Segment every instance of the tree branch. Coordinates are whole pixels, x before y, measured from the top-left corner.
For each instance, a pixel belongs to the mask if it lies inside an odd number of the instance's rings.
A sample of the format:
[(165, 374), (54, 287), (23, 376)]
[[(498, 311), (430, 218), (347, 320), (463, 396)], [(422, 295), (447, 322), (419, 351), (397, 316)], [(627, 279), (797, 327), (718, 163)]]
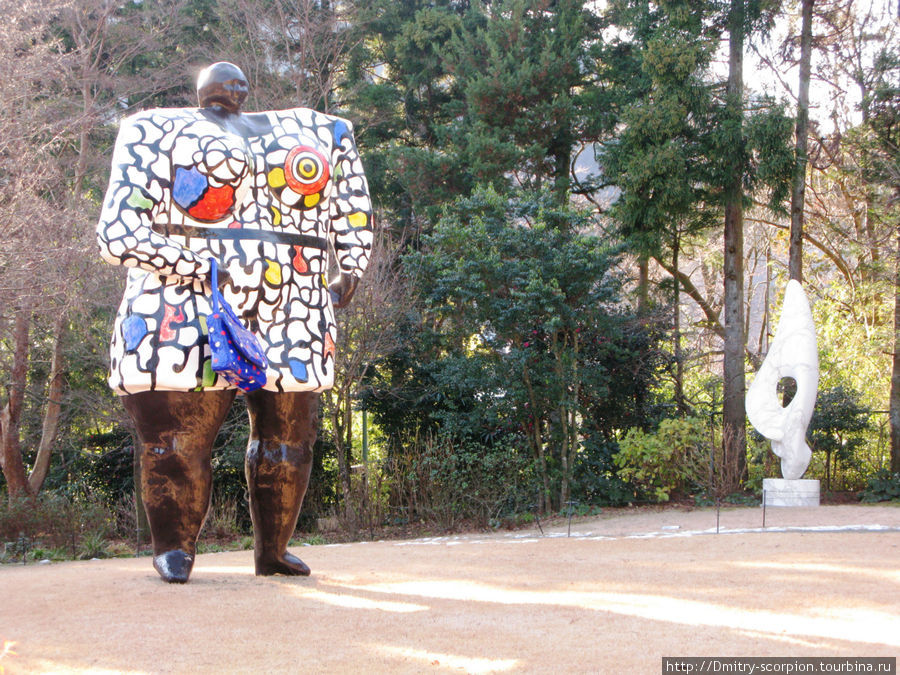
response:
[(719, 319), (719, 312), (714, 309), (707, 301), (690, 279), (690, 277), (680, 270), (675, 269), (671, 264), (655, 256), (654, 260), (676, 280), (680, 284), (682, 288), (700, 307), (709, 322), (711, 330), (720, 338), (724, 338), (724, 329)]
[[(848, 266), (841, 260), (840, 256), (815, 237), (804, 231), (803, 234), (803, 239), (811, 244), (825, 255), (832, 261), (842, 274), (851, 287), (855, 289), (855, 282)], [(757, 217), (747, 217), (746, 220), (763, 224), (779, 229), (786, 230), (790, 230), (789, 226)]]

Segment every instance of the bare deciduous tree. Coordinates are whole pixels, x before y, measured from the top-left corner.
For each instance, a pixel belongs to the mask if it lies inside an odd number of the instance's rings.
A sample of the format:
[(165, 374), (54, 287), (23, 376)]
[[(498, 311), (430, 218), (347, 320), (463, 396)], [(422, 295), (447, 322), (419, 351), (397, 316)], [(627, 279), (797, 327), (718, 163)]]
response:
[(214, 58), (234, 61), (241, 66), (250, 81), (250, 105), (258, 109), (268, 109), (303, 106), (330, 113), (340, 104), (334, 99), (339, 75), (352, 46), (362, 36), (354, 16), (354, 3), (332, 2), (325, 0), (223, 0), (219, 6), (221, 22), (225, 29), (216, 47), (219, 51)]
[(337, 458), (344, 513), (350, 526), (355, 526), (354, 506), (351, 502), (352, 489), (350, 472), (353, 442), (353, 407), (358, 398), (366, 376), (376, 362), (399, 346), (399, 338), (394, 328), (400, 314), (408, 309), (408, 294), (405, 281), (398, 272), (397, 249), (383, 229), (376, 237), (369, 266), (352, 303), (338, 313), (338, 334), (342, 344), (337, 356), (335, 386), (324, 394), (325, 410), (330, 422)]
[[(157, 68), (151, 77), (136, 72), (135, 60), (161, 48), (170, 33), (179, 0), (132, 6), (105, 0), (51, 0), (47, 2), (3, 3), (4, 24), (0, 30), (0, 60), (6, 71), (0, 82), (0, 303), (7, 309), (0, 321), (0, 371), (3, 375), (0, 460), (11, 498), (38, 493), (46, 477), (66, 398), (66, 350), (86, 338), (86, 317), (96, 307), (114, 307), (117, 283), (111, 270), (97, 262), (93, 231), (99, 209), (97, 186), (103, 183), (109, 160), (96, 147), (110, 144), (118, 112), (130, 103), (166, 88), (165, 77), (177, 67)], [(33, 468), (26, 474), (23, 452), (35, 455)], [(39, 430), (25, 438), (23, 424)]]

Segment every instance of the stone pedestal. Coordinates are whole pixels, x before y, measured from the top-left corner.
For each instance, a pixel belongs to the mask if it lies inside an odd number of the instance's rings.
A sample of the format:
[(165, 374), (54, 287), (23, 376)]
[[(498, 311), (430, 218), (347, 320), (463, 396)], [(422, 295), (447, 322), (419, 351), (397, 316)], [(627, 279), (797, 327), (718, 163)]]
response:
[(763, 479), (763, 488), (764, 505), (768, 507), (812, 507), (820, 505), (820, 481), (807, 479)]

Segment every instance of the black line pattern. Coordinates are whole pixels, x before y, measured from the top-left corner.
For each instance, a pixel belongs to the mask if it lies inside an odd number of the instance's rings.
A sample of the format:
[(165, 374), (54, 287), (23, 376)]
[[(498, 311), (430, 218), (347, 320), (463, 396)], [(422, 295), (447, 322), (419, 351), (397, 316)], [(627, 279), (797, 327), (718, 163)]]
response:
[(101, 256), (109, 262), (131, 268), (112, 337), (110, 385), (120, 394), (152, 390), (224, 389), (231, 387), (211, 370), (205, 317), (210, 311), (208, 296), (209, 259), (214, 256), (231, 277), (223, 296), (262, 342), (269, 362), (267, 389), (275, 391), (318, 391), (331, 387), (334, 379), (335, 321), (325, 276), (329, 242), (343, 272), (361, 276), (367, 264), (372, 242), (372, 210), (366, 181), (349, 121), (303, 108), (226, 117), (208, 109), (159, 109), (133, 115), (122, 123), (114, 152), (110, 182), (97, 230)]

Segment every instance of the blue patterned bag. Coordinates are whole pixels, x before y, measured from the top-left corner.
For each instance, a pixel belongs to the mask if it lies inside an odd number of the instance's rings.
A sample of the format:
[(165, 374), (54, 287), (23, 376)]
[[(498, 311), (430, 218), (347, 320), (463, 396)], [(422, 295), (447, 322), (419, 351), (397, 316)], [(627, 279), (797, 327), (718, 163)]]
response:
[(213, 371), (221, 375), (230, 383), (247, 392), (259, 389), (266, 383), (267, 358), (256, 337), (243, 326), (228, 303), (224, 299), (218, 289), (218, 277), (217, 262), (211, 259), (212, 313), (207, 316), (207, 323)]

